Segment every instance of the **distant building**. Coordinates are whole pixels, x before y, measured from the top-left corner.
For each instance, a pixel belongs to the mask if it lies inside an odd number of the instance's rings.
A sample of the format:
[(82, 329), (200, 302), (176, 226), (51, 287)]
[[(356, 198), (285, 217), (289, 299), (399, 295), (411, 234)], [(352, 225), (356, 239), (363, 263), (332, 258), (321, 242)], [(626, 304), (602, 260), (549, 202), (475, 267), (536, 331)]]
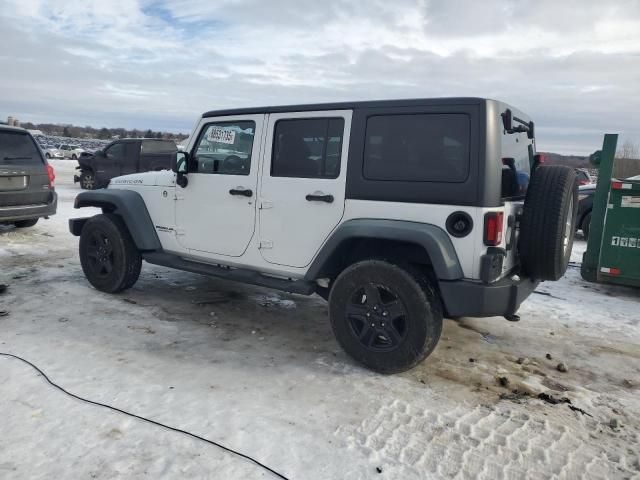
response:
[(12, 116), (8, 116), (7, 119), (7, 125), (11, 126), (20, 127), (20, 123), (19, 119), (15, 118)]

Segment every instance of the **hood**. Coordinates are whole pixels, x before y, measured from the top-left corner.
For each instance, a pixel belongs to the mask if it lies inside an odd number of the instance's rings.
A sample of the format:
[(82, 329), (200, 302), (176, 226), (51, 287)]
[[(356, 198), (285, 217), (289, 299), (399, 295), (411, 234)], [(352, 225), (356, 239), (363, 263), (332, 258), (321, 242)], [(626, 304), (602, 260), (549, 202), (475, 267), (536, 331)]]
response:
[(126, 189), (127, 187), (158, 186), (171, 186), (175, 185), (175, 175), (172, 171), (166, 170), (159, 171), (136, 173), (112, 178), (109, 184), (108, 188), (115, 188)]

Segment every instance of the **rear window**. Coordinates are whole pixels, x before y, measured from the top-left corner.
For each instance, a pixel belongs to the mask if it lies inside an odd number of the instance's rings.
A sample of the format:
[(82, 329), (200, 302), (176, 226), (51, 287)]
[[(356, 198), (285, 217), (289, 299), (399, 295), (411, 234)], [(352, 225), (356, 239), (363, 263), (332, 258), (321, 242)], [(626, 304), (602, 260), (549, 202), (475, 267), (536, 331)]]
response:
[(20, 132), (16, 132), (0, 131), (0, 165), (31, 164), (42, 164), (42, 159), (41, 154), (35, 143), (28, 134)]
[(448, 182), (457, 183), (464, 182), (468, 178), (470, 163), (470, 118), (465, 114), (407, 114), (373, 116), (368, 119), (366, 128), (364, 158), (364, 177), (371, 180), (384, 180), (418, 182)]
[(168, 154), (177, 152), (177, 147), (174, 142), (166, 141), (142, 141), (141, 154)]

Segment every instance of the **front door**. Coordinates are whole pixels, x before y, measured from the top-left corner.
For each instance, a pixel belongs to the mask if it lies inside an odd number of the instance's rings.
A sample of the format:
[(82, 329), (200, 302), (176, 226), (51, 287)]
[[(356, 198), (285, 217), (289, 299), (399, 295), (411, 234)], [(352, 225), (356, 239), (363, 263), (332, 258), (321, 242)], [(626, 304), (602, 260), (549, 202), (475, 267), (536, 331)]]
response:
[(209, 254), (239, 257), (246, 251), (255, 229), (257, 183), (264, 115), (245, 115), (234, 117), (204, 118), (201, 122), (198, 135), (191, 147), (187, 188), (176, 187), (176, 219), (178, 242), (193, 253), (205, 256)]
[(260, 252), (264, 259), (271, 263), (296, 267), (305, 267), (309, 264), (328, 236), (339, 223), (344, 213), (345, 186), (348, 146), (352, 111), (319, 111), (269, 115), (263, 170), (261, 181), (260, 216)]

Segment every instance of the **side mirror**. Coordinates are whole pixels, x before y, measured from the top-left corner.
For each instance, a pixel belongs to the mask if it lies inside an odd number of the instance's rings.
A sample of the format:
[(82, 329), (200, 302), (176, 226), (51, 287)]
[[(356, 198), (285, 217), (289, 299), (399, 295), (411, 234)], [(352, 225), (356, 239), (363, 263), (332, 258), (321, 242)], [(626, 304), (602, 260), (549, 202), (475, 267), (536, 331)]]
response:
[(503, 123), (504, 130), (508, 131), (506, 132), (511, 132), (513, 129), (513, 117), (511, 109), (507, 109), (501, 114)]
[(182, 152), (180, 151), (175, 154), (175, 158), (172, 164), (172, 171), (177, 174), (176, 178), (176, 182), (180, 187), (184, 188), (188, 185), (188, 180), (186, 176), (188, 172), (188, 164), (189, 156), (187, 152)]

